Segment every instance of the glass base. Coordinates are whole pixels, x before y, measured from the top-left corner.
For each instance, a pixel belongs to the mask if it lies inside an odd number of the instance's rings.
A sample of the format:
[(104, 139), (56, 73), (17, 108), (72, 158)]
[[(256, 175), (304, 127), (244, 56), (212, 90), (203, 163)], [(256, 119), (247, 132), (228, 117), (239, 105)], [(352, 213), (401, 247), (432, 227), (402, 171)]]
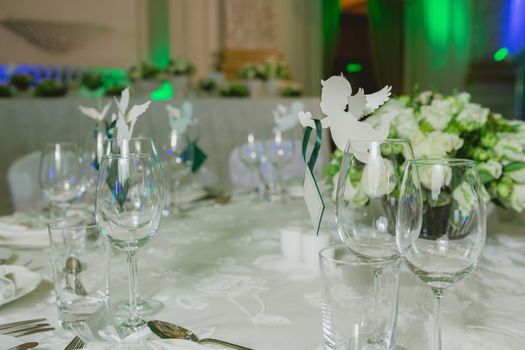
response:
[[(153, 299), (144, 299), (139, 297), (137, 301), (137, 309), (138, 313), (142, 316), (155, 314), (161, 310), (164, 306), (163, 302)], [(126, 318), (130, 316), (129, 309), (129, 302), (126, 300), (122, 300), (115, 303), (115, 308), (117, 311), (117, 315), (120, 317)]]

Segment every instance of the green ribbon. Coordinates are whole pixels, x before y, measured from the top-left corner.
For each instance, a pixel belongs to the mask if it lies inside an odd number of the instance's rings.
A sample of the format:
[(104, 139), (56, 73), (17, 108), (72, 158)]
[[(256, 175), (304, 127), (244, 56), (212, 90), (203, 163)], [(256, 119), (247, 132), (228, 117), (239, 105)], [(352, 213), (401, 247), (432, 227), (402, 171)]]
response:
[(315, 164), (317, 160), (321, 146), (322, 138), (322, 125), (320, 120), (314, 119), (313, 120), (315, 124), (316, 133), (316, 137), (315, 144), (313, 149), (309, 160), (307, 162), (307, 150), (309, 141), (313, 128), (309, 126), (305, 129), (302, 145), (302, 152), (303, 158), (309, 169), (313, 172)]
[(320, 226), (324, 212), (325, 207), (324, 202), (315, 177), (314, 174), (314, 167), (318, 157), (321, 146), (322, 140), (322, 125), (320, 120), (314, 119), (313, 120), (315, 124), (316, 138), (314, 146), (311, 154), (309, 159), (307, 161), (307, 151), (310, 137), (312, 133), (313, 129), (312, 127), (306, 127), (304, 134), (302, 145), (302, 152), (303, 158), (312, 177), (314, 184), (319, 195), (322, 206), (319, 221), (315, 226), (316, 234), (320, 233), (319, 232)]

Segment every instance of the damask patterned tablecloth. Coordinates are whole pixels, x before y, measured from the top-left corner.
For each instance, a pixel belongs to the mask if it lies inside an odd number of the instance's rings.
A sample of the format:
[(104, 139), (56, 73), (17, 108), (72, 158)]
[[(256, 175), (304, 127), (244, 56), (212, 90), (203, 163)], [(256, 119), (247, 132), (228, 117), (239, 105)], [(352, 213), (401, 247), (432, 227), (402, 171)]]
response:
[[(318, 272), (297, 262), (289, 261), (280, 254), (280, 229), (293, 227), (312, 232), (303, 201), (297, 200), (284, 204), (256, 203), (244, 200), (235, 200), (226, 206), (195, 209), (184, 218), (164, 220), (156, 238), (139, 253), (140, 290), (142, 295), (161, 300), (166, 305), (154, 318), (173, 322), (194, 329), (196, 333), (231, 341), (258, 349), (314, 350), (322, 348), (320, 307), (321, 303), (321, 284)], [(490, 226), (485, 250), (476, 270), (451, 289), (444, 297), (444, 342), (446, 349), (525, 349), (525, 228), (499, 224)], [(429, 349), (432, 331), (433, 297), (429, 289), (403, 268), (401, 280), (398, 326), (398, 344), (410, 350)], [(51, 283), (45, 281), (33, 293), (0, 308), (0, 323), (44, 316), (56, 325), (56, 311)], [(58, 328), (54, 333), (37, 334), (31, 337), (41, 343), (40, 349), (63, 349), (74, 335)], [(29, 265), (48, 277), (50, 273), (47, 250), (17, 252), (20, 260), (31, 261)], [(112, 278), (114, 283), (125, 283), (127, 276), (124, 256), (120, 256)], [(332, 211), (329, 208), (322, 230), (330, 232), (337, 243)]]

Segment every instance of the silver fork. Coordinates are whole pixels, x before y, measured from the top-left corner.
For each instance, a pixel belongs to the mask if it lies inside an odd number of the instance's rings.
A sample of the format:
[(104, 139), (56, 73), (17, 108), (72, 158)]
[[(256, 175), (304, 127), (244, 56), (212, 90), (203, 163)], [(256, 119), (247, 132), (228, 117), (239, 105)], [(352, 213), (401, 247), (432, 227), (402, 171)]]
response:
[(68, 344), (64, 350), (75, 350), (84, 348), (85, 344), (83, 340), (77, 336), (75, 336), (72, 341)]

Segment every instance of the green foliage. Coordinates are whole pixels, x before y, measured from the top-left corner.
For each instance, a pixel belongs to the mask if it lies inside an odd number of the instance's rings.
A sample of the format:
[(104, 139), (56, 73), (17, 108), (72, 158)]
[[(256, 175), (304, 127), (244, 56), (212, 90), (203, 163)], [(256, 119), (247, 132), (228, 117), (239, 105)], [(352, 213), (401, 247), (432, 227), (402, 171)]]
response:
[(34, 91), (34, 95), (38, 97), (60, 97), (66, 95), (67, 91), (66, 87), (58, 81), (50, 79), (40, 81), (38, 85), (36, 86)]
[(15, 74), (10, 77), (10, 84), (18, 90), (21, 91), (25, 91), (29, 89), (33, 80), (32, 76), (28, 74), (24, 73), (25, 74)]
[(226, 97), (245, 97), (249, 96), (249, 90), (245, 83), (239, 82), (232, 82), (228, 84), (227, 84), (221, 89), (220, 94), (221, 96)]

